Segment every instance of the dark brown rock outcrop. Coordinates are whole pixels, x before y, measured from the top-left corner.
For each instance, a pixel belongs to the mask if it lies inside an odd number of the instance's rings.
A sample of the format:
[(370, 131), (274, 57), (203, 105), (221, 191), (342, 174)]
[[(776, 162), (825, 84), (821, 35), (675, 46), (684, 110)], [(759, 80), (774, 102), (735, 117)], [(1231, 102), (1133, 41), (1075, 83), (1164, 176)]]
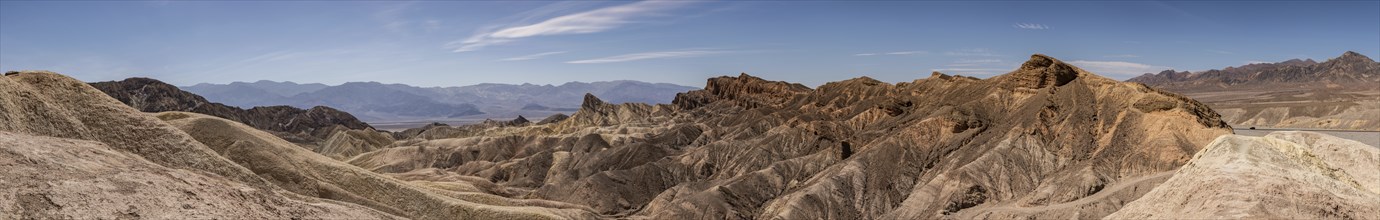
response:
[(281, 137), (299, 143), (313, 143), (321, 141), (333, 134), (332, 128), (338, 125), (350, 129), (363, 129), (372, 127), (348, 113), (324, 106), (317, 106), (306, 110), (288, 106), (277, 106), (255, 107), (247, 110), (208, 101), (202, 97), (182, 90), (177, 87), (157, 80), (145, 78), (130, 78), (120, 81), (113, 81), (90, 83), (93, 87), (122, 102), (143, 112), (185, 111), (205, 114), (241, 122), (256, 128), (271, 131)]
[(743, 106), (749, 108), (756, 107), (773, 103), (778, 103), (795, 95), (803, 94), (812, 90), (804, 85), (789, 83), (768, 81), (743, 73), (736, 77), (718, 77), (709, 79), (704, 89), (677, 94), (672, 103), (683, 109), (692, 109), (721, 100), (734, 100), (732, 104)]

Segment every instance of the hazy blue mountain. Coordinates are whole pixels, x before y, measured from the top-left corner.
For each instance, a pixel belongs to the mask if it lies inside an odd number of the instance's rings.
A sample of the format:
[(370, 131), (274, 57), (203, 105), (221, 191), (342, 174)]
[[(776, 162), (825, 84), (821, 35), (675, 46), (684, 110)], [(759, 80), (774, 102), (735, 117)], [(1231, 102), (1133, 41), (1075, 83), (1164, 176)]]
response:
[(483, 114), (475, 105), (464, 103), (442, 103), (427, 95), (435, 96), (427, 90), (399, 84), (385, 84), (374, 82), (353, 82), (335, 86), (328, 87), (312, 92), (299, 94), (288, 98), (289, 105), (298, 106), (312, 106), (319, 105), (330, 106), (354, 113), (378, 118), (401, 117), (434, 118), (448, 118), (479, 114)]
[(676, 93), (689, 91), (697, 88), (666, 83), (651, 83), (627, 80), (618, 81), (584, 82), (569, 82), (558, 86), (526, 84), (517, 85), (509, 84), (493, 84), (489, 83), (468, 86), (454, 87), (431, 88), (439, 93), (443, 94), (446, 101), (505, 105), (510, 104), (521, 106), (528, 104), (537, 104), (550, 107), (579, 107), (585, 93), (591, 93), (612, 103), (636, 102), (641, 103), (670, 103)]
[(453, 87), (420, 87), (401, 84), (387, 84), (375, 82), (353, 82), (332, 86), (317, 83), (303, 84), (287, 82), (260, 81), (251, 83), (239, 82), (227, 84), (199, 84), (182, 88), (214, 101), (240, 107), (275, 105), (306, 106), (324, 105), (347, 111), (365, 120), (380, 121), (438, 119), (471, 116), (481, 117), (488, 116), (503, 118), (518, 115), (547, 115), (559, 113), (571, 113), (578, 109), (585, 93), (597, 95), (612, 103), (636, 102), (641, 103), (669, 103), (677, 93), (689, 91), (697, 88), (665, 83), (651, 83), (627, 80), (595, 82), (572, 82), (559, 85), (511, 84), (500, 84), (490, 83)]
[(229, 105), (247, 108), (256, 106), (279, 105), (288, 104), (285, 99), (294, 95), (316, 91), (330, 86), (319, 83), (298, 84), (293, 82), (280, 82), (261, 80), (252, 83), (240, 82), (235, 82), (228, 84), (216, 84), (202, 83), (191, 86), (180, 87), (182, 89), (202, 96), (210, 100), (214, 100)]

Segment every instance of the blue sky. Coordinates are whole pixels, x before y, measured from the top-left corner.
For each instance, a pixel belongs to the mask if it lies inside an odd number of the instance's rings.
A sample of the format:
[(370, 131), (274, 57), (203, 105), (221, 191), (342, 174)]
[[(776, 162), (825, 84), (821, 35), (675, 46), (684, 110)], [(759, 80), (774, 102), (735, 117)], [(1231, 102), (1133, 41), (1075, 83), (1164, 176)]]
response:
[(743, 2), (649, 1), (645, 2), (449, 1), (396, 2), (382, 1), (314, 2), (152, 1), (148, 2), (62, 1), (4, 1), (0, 3), (0, 70), (43, 69), (57, 71), (87, 81), (115, 80), (134, 76), (151, 77), (179, 85), (266, 80), (336, 84), (351, 81), (372, 81), (429, 86), (452, 86), (482, 83), (521, 83), (556, 84), (571, 81), (637, 80), (699, 86), (709, 77), (745, 72), (773, 80), (798, 82), (812, 86), (864, 75), (893, 83), (927, 77), (931, 71), (985, 77), (1009, 72), (1034, 53), (1044, 53), (1118, 80), (1165, 69), (1203, 70), (1263, 61), (1274, 62), (1295, 58), (1325, 60), (1349, 50), (1373, 57), (1380, 53), (1380, 1), (1144, 1), (1122, 2), (1070, 1), (1034, 2), (1004, 1), (964, 2), (933, 1), (917, 2), (752, 1)]

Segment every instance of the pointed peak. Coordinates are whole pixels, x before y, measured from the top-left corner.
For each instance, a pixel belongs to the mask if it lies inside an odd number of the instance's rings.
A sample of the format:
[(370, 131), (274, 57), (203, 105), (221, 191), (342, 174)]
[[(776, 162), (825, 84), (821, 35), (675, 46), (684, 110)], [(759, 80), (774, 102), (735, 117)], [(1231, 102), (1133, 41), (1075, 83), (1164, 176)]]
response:
[(842, 82), (849, 83), (858, 83), (866, 85), (875, 85), (884, 83), (880, 81), (866, 76), (862, 76), (860, 77), (859, 77), (842, 81)]
[(1029, 60), (1022, 64), (1020, 68), (1010, 73), (999, 76), (1003, 84), (1010, 87), (1021, 87), (1038, 89), (1050, 86), (1061, 86), (1079, 77), (1081, 72), (1075, 67), (1052, 57), (1042, 54), (1033, 54)]
[(1368, 57), (1359, 53), (1352, 51), (1347, 51), (1341, 55), (1338, 59), (1347, 60), (1353, 59), (1360, 60), (1365, 60), (1369, 61), (1372, 60)]
[(940, 78), (945, 77), (949, 76), (948, 75), (938, 71), (933, 71), (931, 74), (930, 78), (934, 78), (938, 77)]
[(1054, 65), (1062, 62), (1052, 57), (1042, 54), (1033, 54), (1029, 60), (1022, 64), (1021, 69), (1024, 70), (1034, 69), (1053, 66)]
[(740, 73), (740, 75), (736, 77), (739, 80), (763, 80), (762, 78), (750, 75), (744, 72), (742, 73)]
[(582, 106), (580, 107), (587, 109), (591, 108), (595, 108), (606, 104), (606, 103), (594, 95), (590, 93), (586, 93), (584, 96)]

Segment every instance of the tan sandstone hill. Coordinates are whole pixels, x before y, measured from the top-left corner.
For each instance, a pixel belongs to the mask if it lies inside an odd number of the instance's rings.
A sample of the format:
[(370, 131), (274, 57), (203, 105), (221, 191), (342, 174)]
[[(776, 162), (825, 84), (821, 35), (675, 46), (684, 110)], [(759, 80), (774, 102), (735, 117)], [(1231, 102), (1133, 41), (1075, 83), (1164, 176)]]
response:
[(1212, 139), (1231, 131), (1215, 112), (1189, 98), (1145, 86), (1105, 78), (1044, 55), (1034, 55), (1016, 71), (987, 79), (936, 74), (928, 78), (893, 85), (864, 77), (826, 84), (814, 89), (797, 84), (770, 81), (747, 75), (708, 79), (705, 89), (679, 94), (672, 105), (609, 104), (587, 95), (580, 111), (556, 123), (519, 126), (456, 127), (433, 126), (401, 135), (396, 147), (364, 153), (349, 160), (351, 164), (400, 178), (419, 180), (462, 179), (456, 176), (474, 176), (497, 185), (470, 181), (455, 188), (586, 205), (600, 213), (616, 217), (658, 219), (860, 219), (993, 218), (1097, 218), (1110, 214), (1158, 184)]
[(117, 151), (101, 142), (0, 132), (0, 174), (8, 179), (0, 184), (0, 219), (79, 219), (98, 218), (121, 219), (182, 219), (186, 218), (261, 219), (307, 218), (314, 219), (393, 219), (398, 217), (353, 204), (327, 200), (316, 200), (288, 194), (277, 194), (217, 176), (210, 176), (192, 171), (168, 168), (131, 154)]
[(127, 106), (80, 81), (51, 72), (27, 71), (6, 74), (0, 81), (0, 150), (4, 155), (0, 160), (5, 178), (0, 183), (0, 218), (156, 218), (163, 219), (186, 218), (392, 218), (389, 214), (351, 204), (310, 198), (284, 191), (245, 168), (223, 157), (176, 128)]
[(1219, 219), (1234, 218), (1303, 219), (1370, 219), (1380, 216), (1380, 172), (1380, 150), (1362, 143), (1312, 132), (1275, 132), (1263, 137), (1252, 137), (1236, 135), (1222, 136), (1209, 145), (1167, 181), (1116, 213), (1109, 215), (1107, 219)]
[(585, 208), (557, 202), (511, 199), (495, 195), (419, 186), (361, 169), (314, 153), (270, 134), (233, 121), (190, 113), (163, 113), (156, 118), (127, 106), (80, 81), (50, 72), (28, 71), (5, 75), (0, 84), (0, 150), (4, 176), (18, 179), (0, 181), (0, 207), (3, 218), (143, 218), (172, 219), (212, 218), (227, 219), (291, 219), (314, 218), (343, 219), (383, 219), (403, 217), (418, 219), (573, 219), (598, 217)]
[(444, 193), (414, 185), (343, 163), (296, 146), (271, 134), (230, 120), (186, 112), (159, 112), (158, 117), (181, 129), (231, 160), (239, 163), (285, 189), (304, 195), (361, 204), (379, 210), (413, 218), (424, 219), (476, 218), (483, 219), (566, 219), (595, 218), (593, 214), (578, 206), (552, 202), (510, 199), (492, 195), (469, 193)]

